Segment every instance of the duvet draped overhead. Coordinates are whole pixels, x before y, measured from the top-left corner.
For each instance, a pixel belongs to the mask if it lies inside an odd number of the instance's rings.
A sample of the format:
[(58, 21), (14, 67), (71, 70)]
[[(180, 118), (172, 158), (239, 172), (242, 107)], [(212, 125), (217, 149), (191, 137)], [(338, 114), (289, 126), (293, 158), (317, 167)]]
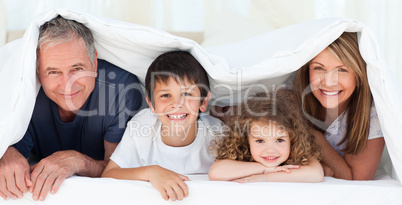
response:
[(10, 43), (0, 49), (0, 114), (0, 156), (2, 156), (8, 146), (17, 142), (22, 138), (27, 128), (34, 106), (36, 95), (40, 87), (36, 77), (36, 48), (40, 25), (53, 18), (59, 14), (66, 18), (75, 20), (84, 24), (93, 31), (99, 58), (104, 59), (136, 75), (143, 82), (147, 68), (156, 57), (162, 53), (172, 50), (185, 50), (192, 53), (208, 72), (211, 80), (212, 102), (218, 105), (236, 104), (241, 101), (243, 97), (257, 88), (277, 86), (291, 82), (292, 74), (304, 64), (310, 60), (344, 32), (358, 32), (360, 51), (367, 64), (369, 82), (388, 150), (392, 163), (393, 177), (400, 181), (402, 176), (402, 139), (399, 135), (399, 129), (402, 125), (402, 97), (397, 95), (397, 88), (395, 83), (381, 53), (375, 36), (365, 25), (352, 19), (331, 18), (311, 21), (282, 28), (235, 43), (205, 49), (191, 40), (175, 36), (165, 32), (144, 26), (95, 17), (88, 14), (67, 10), (55, 10), (44, 14), (33, 20), (22, 39)]

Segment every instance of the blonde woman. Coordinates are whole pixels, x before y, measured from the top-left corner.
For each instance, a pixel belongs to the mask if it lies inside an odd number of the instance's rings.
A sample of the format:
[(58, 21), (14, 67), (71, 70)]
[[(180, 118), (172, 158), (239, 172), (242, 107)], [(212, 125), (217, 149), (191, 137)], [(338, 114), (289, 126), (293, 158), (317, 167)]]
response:
[(315, 128), (314, 133), (317, 142), (322, 148), (323, 158), (321, 162), (326, 176), (352, 180), (369, 180), (373, 179), (380, 161), (384, 145), (384, 138), (378, 120), (367, 78), (366, 64), (360, 54), (357, 39), (357, 34), (345, 32), (336, 40), (298, 71), (295, 81), (295, 89), (305, 114)]

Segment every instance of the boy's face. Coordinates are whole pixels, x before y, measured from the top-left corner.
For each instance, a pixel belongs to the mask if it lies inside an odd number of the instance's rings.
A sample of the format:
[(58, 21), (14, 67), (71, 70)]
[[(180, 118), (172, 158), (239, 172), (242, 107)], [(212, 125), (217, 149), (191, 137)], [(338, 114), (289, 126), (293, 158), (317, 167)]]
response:
[(169, 78), (167, 85), (162, 82), (155, 83), (155, 87), (153, 95), (154, 99), (154, 107), (149, 99), (147, 99), (148, 104), (152, 112), (157, 114), (158, 118), (162, 123), (162, 125), (178, 130), (171, 130), (174, 132), (180, 132), (185, 131), (192, 125), (197, 121), (199, 111), (204, 112), (207, 108), (208, 101), (210, 96), (209, 92), (208, 95), (203, 101), (201, 105), (200, 101), (201, 97), (199, 88), (195, 84), (191, 84), (186, 81), (181, 82), (182, 84), (177, 83), (174, 78)]

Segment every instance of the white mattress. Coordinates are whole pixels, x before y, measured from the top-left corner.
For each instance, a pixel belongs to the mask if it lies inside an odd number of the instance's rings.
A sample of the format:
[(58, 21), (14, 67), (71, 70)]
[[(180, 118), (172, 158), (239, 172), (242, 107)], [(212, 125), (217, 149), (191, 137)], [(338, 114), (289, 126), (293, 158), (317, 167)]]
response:
[(375, 180), (369, 181), (351, 181), (341, 180), (326, 176), (323, 183), (292, 183), (266, 182), (241, 184), (234, 182), (208, 181), (207, 175), (197, 175), (189, 176), (191, 181), (186, 182), (189, 188), (189, 196), (181, 201), (172, 202), (163, 200), (159, 193), (149, 182), (137, 181), (108, 179), (104, 178), (93, 178), (73, 176), (64, 182), (57, 193), (53, 195), (49, 194), (45, 201), (33, 201), (30, 193), (25, 194), (23, 199), (2, 201), (4, 199), (0, 199), (0, 203), (5, 205), (22, 204), (63, 205), (92, 204), (96, 205), (105, 204), (111, 205), (130, 204), (199, 204), (203, 205), (210, 204), (292, 204), (296, 205), (301, 204), (318, 204), (316, 205), (335, 204), (382, 204), (386, 205), (397, 204), (402, 204), (402, 185), (383, 173), (378, 173)]

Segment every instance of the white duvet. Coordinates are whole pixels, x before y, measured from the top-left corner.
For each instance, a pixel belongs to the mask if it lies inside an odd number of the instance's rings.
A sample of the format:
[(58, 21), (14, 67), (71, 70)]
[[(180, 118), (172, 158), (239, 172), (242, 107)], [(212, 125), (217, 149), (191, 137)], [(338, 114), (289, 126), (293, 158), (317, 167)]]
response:
[[(363, 57), (367, 64), (369, 81), (391, 161), (385, 162), (385, 169), (392, 170), (393, 180), (385, 174), (380, 174), (376, 181), (362, 182), (355, 182), (326, 178), (325, 182), (317, 184), (277, 183), (264, 183), (238, 184), (230, 182), (209, 182), (204, 175), (189, 182), (190, 196), (181, 203), (204, 204), (208, 202), (217, 203), (243, 202), (302, 203), (309, 199), (314, 204), (343, 204), (347, 202), (373, 204), (402, 204), (402, 198), (398, 193), (402, 193), (400, 181), (402, 176), (402, 139), (398, 131), (402, 126), (402, 101), (395, 83), (381, 53), (375, 35), (364, 25), (352, 19), (322, 19), (283, 28), (236, 43), (205, 49), (191, 40), (179, 37), (148, 27), (94, 17), (88, 14), (67, 10), (55, 10), (44, 14), (33, 20), (22, 39), (10, 43), (0, 49), (0, 147), (0, 156), (2, 156), (8, 146), (19, 141), (23, 136), (30, 120), (39, 86), (35, 75), (36, 49), (39, 26), (59, 14), (67, 18), (76, 20), (86, 25), (93, 31), (99, 58), (104, 59), (135, 74), (143, 81), (148, 67), (157, 56), (164, 52), (177, 49), (190, 51), (206, 69), (211, 78), (213, 98), (212, 102), (221, 105), (236, 103), (256, 85), (262, 87), (283, 83), (296, 70), (316, 55), (339, 36), (343, 31), (359, 32), (359, 46)], [(135, 201), (145, 203), (161, 203), (162, 199), (148, 182), (141, 182), (104, 179), (92, 179), (84, 177), (73, 177), (66, 180), (56, 195), (48, 196), (45, 203), (56, 204), (89, 203), (93, 204), (128, 203)], [(7, 200), (10, 204), (32, 202), (30, 194), (25, 194), (24, 199), (15, 201)]]

